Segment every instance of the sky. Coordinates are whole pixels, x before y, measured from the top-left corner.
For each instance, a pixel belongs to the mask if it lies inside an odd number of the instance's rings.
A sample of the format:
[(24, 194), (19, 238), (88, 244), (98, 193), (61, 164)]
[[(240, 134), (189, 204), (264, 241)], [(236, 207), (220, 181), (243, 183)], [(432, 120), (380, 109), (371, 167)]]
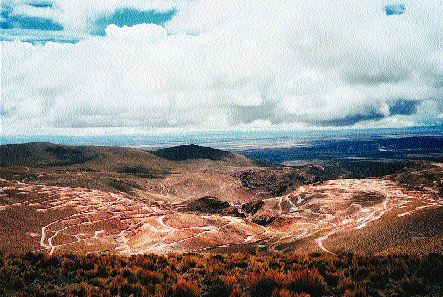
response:
[(353, 127), (399, 127), (442, 124), (443, 120), (443, 30), (443, 0), (390, 2), (386, 0), (226, 0), (222, 1), (206, 0), (2, 0), (0, 14), (0, 43), (1, 49), (0, 132), (4, 135), (131, 133), (158, 130), (314, 129)]

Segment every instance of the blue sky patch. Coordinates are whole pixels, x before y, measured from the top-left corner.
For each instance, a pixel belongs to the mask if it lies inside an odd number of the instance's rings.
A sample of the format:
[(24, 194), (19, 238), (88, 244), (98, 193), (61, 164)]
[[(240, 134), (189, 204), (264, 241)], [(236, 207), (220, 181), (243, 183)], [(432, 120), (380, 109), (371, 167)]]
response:
[(49, 2), (45, 2), (43, 1), (41, 2), (31, 2), (27, 5), (33, 6), (31, 7), (42, 8), (52, 8), (53, 6), (53, 4)]
[(103, 16), (99, 18), (95, 21), (94, 27), (91, 33), (97, 35), (105, 35), (105, 30), (108, 25), (114, 24), (120, 27), (127, 26), (133, 26), (139, 24), (153, 24), (162, 25), (171, 19), (175, 15), (176, 11), (172, 10), (165, 12), (160, 12), (152, 10), (150, 11), (140, 11), (135, 9), (129, 8), (123, 8), (115, 11), (112, 15), (108, 16)]
[(12, 15), (12, 8), (9, 6), (2, 6), (0, 13), (1, 22), (0, 20), (0, 29), (33, 29), (53, 31), (59, 31), (63, 30), (63, 26), (50, 19), (35, 17), (16, 15)]
[(389, 108), (390, 114), (395, 115), (412, 115), (416, 113), (418, 105), (422, 102), (419, 101), (402, 99), (399, 100), (395, 101), (389, 106)]
[(386, 15), (390, 16), (393, 15), (400, 15), (404, 13), (406, 8), (405, 5), (401, 4), (391, 4), (385, 6), (385, 11)]

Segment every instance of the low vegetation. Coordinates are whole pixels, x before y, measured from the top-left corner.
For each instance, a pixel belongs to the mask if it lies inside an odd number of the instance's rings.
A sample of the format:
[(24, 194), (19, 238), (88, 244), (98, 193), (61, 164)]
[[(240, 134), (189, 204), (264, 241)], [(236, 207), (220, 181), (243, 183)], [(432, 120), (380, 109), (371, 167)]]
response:
[(21, 255), (0, 254), (0, 296), (195, 296), (382, 296), (443, 296), (443, 255), (431, 254), (421, 257), (413, 256), (362, 257), (349, 254), (338, 255), (312, 254), (308, 256), (275, 254), (267, 255), (241, 254), (217, 254), (155, 255), (140, 255), (129, 257), (110, 255), (88, 255), (82, 256), (72, 255), (48, 256), (41, 254), (28, 253)]

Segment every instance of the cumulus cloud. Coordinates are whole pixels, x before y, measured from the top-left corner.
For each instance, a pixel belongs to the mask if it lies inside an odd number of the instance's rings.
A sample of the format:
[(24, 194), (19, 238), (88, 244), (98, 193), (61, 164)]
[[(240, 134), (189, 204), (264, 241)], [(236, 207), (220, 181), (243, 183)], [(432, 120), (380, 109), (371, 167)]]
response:
[(142, 24), (130, 27), (107, 26), (104, 37), (91, 36), (75, 44), (48, 43), (42, 46), (15, 41), (2, 43), (1, 109), (3, 133), (56, 133), (65, 129), (76, 130), (109, 127), (148, 129), (171, 127), (192, 127), (202, 129), (222, 129), (253, 127), (297, 127), (346, 125), (415, 124), (441, 122), (443, 110), (442, 95), (442, 78), (441, 19), (441, 1), (407, 2), (408, 12), (396, 17), (386, 17), (384, 1), (335, 0), (326, 2), (318, 0), (280, 1), (270, 0), (214, 1), (210, 0), (180, 1), (97, 1), (89, 8), (77, 2), (57, 0), (55, 7), (63, 7), (64, 14), (53, 18), (68, 28), (86, 30), (90, 19), (126, 6), (144, 9), (175, 9), (176, 13), (166, 25)]

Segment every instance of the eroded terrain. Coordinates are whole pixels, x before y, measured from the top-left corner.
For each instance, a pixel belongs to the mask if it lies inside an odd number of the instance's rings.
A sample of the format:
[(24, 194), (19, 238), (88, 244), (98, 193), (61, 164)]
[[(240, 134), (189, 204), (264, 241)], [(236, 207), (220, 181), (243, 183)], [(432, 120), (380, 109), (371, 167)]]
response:
[[(372, 228), (379, 221), (388, 217), (393, 221), (408, 216), (413, 216), (418, 213), (431, 209), (443, 207), (443, 199), (433, 192), (410, 190), (400, 187), (394, 182), (384, 179), (342, 179), (327, 181), (319, 185), (303, 186), (288, 195), (267, 199), (263, 208), (253, 216), (253, 220), (274, 222), (267, 227), (267, 232), (272, 236), (265, 248), (276, 250), (289, 249), (300, 251), (315, 251), (320, 250), (326, 252), (341, 251), (329, 243), (329, 238), (337, 234), (347, 233), (353, 235), (363, 230)], [(352, 242), (352, 235), (345, 239)]]
[(242, 244), (247, 237), (260, 233), (261, 227), (236, 217), (213, 215), (201, 215), (174, 211), (174, 205), (164, 207), (154, 204), (150, 205), (118, 194), (80, 188), (60, 187), (30, 184), (14, 181), (2, 180), (0, 192), (0, 213), (1, 245), (9, 249), (45, 251), (51, 254), (59, 252), (115, 252), (123, 254), (133, 254), (151, 252), (174, 252), (195, 251), (223, 245)]
[[(346, 249), (346, 241), (351, 247), (357, 235), (373, 229), (385, 220), (391, 222), (383, 228), (389, 228), (390, 223), (425, 214), (430, 211), (442, 210), (443, 200), (435, 191), (407, 189), (388, 179), (340, 179), (302, 186), (283, 195), (256, 201), (254, 208), (252, 202), (241, 203), (236, 199), (222, 203), (216, 197), (202, 201), (209, 205), (185, 204), (189, 201), (196, 201), (192, 197), (167, 203), (163, 200), (148, 202), (128, 195), (84, 188), (52, 186), (1, 179), (0, 184), (0, 238), (2, 248), (11, 251), (33, 250), (46, 252), (50, 254), (68, 252), (108, 252), (126, 255), (154, 252), (158, 253), (199, 251), (211, 249), (224, 250), (255, 250), (261, 252), (280, 250), (294, 250), (300, 252), (321, 251), (331, 253)], [(435, 237), (440, 240), (442, 236), (441, 224), (433, 227), (420, 235), (424, 238)], [(392, 244), (384, 243), (377, 249), (372, 248), (372, 253), (395, 247), (395, 239)], [(367, 252), (363, 246), (353, 252)], [(341, 238), (340, 244), (333, 243), (335, 238)], [(430, 250), (441, 248), (438, 243)], [(216, 206), (221, 210), (207, 209)]]

